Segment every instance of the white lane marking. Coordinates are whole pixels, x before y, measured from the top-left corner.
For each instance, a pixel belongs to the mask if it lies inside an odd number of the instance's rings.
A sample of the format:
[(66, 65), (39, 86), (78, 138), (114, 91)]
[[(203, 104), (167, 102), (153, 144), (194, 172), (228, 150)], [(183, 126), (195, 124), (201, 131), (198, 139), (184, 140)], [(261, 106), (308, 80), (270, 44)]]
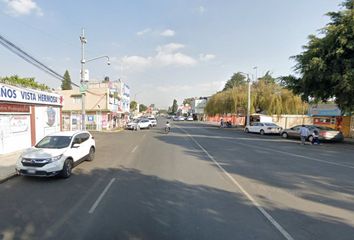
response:
[(290, 240), (294, 240), (294, 238), (276, 221), (257, 201), (243, 188), (241, 184), (230, 175), (214, 158), (214, 157), (210, 155), (208, 151), (195, 140), (188, 132), (183, 129), (179, 127), (182, 131), (186, 133), (197, 146), (209, 157), (209, 159), (213, 161), (218, 167), (241, 191), (256, 207), (266, 218), (284, 237), (285, 239)]
[(131, 152), (133, 153), (137, 150), (138, 146), (139, 145), (136, 145)]
[(98, 198), (95, 202), (90, 209), (88, 213), (91, 214), (93, 213), (100, 202), (110, 187), (116, 179), (117, 178), (112, 178), (108, 184)]

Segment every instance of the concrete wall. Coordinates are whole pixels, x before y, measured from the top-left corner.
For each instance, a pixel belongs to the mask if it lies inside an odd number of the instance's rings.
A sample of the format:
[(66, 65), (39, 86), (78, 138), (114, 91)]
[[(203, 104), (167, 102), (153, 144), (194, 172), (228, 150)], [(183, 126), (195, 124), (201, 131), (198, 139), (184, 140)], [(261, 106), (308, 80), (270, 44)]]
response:
[(306, 124), (313, 124), (313, 118), (306, 115), (280, 115), (282, 116), (273, 115), (272, 118), (273, 122), (283, 128), (290, 128), (297, 125)]

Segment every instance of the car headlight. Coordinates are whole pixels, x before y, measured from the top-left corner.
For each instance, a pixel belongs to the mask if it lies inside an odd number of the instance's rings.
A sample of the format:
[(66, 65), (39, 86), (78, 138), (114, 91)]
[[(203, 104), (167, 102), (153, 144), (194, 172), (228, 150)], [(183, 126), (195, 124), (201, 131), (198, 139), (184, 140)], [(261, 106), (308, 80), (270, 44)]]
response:
[(50, 158), (49, 161), (50, 162), (52, 162), (60, 160), (63, 155), (61, 153), (61, 155), (54, 157)]

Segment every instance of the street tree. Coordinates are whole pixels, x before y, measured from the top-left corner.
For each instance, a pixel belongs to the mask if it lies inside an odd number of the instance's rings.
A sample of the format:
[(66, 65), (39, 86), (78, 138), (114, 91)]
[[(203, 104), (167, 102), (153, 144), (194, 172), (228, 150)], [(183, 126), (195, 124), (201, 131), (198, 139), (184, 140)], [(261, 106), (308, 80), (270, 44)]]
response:
[(247, 82), (246, 77), (240, 72), (236, 72), (238, 73), (234, 73), (232, 77), (226, 83), (224, 87), (223, 91), (225, 91), (234, 87), (234, 86), (238, 87), (237, 86), (245, 85)]
[(190, 106), (194, 98), (187, 98), (183, 100), (183, 105), (187, 105), (188, 104)]
[[(306, 113), (308, 106), (301, 99), (299, 95), (294, 95), (292, 91), (285, 88), (278, 84), (268, 71), (266, 74), (251, 85), (251, 113), (262, 113), (271, 115), (276, 114), (276, 115), (285, 114), (302, 114)], [(240, 85), (224, 91), (214, 94), (208, 102), (205, 109), (206, 113), (211, 115), (232, 113), (237, 114), (245, 114), (247, 107), (247, 85)]]
[(354, 0), (347, 0), (342, 4), (343, 8), (337, 12), (330, 12), (327, 14), (330, 18), (330, 22), (322, 29), (320, 36), (310, 35), (308, 44), (303, 47), (304, 51), (300, 54), (292, 57), (296, 62), (295, 69), (296, 75), (282, 76), (282, 80), (287, 87), (296, 93), (301, 95), (302, 99), (307, 101), (314, 98), (318, 101), (323, 101), (334, 100), (343, 111), (350, 112), (354, 111), (354, 27)]
[(61, 89), (64, 90), (70, 90), (72, 89), (71, 80), (70, 74), (69, 73), (67, 69), (64, 74), (64, 75), (63, 79), (64, 78), (61, 85)]
[(130, 104), (130, 110), (132, 111), (136, 111), (137, 109), (137, 102), (135, 101), (131, 101)]
[(39, 83), (35, 81), (35, 78), (23, 78), (16, 75), (12, 75), (14, 76), (6, 77), (0, 77), (0, 82), (3, 83), (11, 85), (26, 87), (34, 89), (37, 89), (47, 91), (51, 89), (47, 86), (47, 85)]
[(146, 111), (148, 107), (146, 105), (142, 104), (140, 104), (139, 107), (139, 112), (145, 112)]
[(173, 103), (171, 109), (171, 113), (175, 114), (177, 112), (178, 108), (177, 100), (175, 99), (174, 98)]

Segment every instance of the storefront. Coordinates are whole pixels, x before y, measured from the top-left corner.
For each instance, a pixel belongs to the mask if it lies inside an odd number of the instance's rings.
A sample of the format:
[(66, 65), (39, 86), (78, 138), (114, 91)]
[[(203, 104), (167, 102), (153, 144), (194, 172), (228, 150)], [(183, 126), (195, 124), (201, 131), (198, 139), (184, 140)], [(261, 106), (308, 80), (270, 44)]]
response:
[(60, 130), (62, 98), (57, 94), (12, 86), (5, 84), (0, 84), (0, 154), (4, 154), (23, 149), (33, 146), (38, 141), (46, 135)]

